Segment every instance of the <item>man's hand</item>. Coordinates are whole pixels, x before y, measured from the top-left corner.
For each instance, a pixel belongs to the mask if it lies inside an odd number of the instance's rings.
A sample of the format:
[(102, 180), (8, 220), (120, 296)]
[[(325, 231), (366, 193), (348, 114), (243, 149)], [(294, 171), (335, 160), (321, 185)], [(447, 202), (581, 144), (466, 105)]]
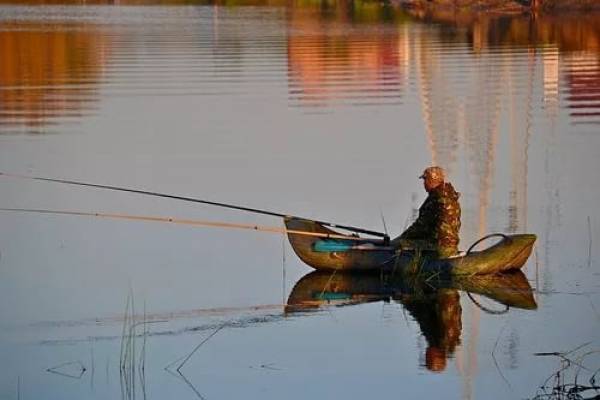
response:
[(432, 250), (430, 251), (436, 250), (436, 245), (426, 240), (419, 240), (399, 239), (399, 248), (401, 251), (408, 250)]

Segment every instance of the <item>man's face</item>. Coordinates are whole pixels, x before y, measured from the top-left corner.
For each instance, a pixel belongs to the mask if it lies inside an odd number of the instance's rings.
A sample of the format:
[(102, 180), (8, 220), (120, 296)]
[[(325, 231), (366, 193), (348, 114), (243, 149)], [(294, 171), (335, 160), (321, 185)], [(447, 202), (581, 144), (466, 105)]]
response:
[(431, 175), (432, 174), (425, 174), (425, 175), (423, 179), (424, 187), (427, 192), (429, 192), (439, 186), (444, 181), (440, 177)]

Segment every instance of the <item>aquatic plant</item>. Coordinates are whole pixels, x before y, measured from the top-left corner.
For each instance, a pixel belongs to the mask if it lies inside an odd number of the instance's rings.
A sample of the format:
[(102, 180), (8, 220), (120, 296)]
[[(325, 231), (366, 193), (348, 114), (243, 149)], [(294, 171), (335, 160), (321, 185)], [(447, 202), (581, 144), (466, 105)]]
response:
[(600, 398), (600, 387), (596, 382), (596, 376), (600, 372), (600, 368), (595, 369), (591, 369), (584, 365), (585, 359), (591, 355), (600, 353), (600, 350), (591, 350), (580, 352), (591, 343), (585, 343), (572, 350), (564, 352), (545, 352), (535, 353), (536, 356), (547, 356), (558, 357), (560, 361), (560, 368), (545, 380), (531, 400), (588, 400)]

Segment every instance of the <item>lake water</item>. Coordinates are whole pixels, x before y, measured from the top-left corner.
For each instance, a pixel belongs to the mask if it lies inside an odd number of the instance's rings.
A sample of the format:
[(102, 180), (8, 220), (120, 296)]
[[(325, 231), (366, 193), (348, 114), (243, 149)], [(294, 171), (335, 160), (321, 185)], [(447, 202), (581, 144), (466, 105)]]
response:
[[(537, 247), (523, 270), (525, 286), (533, 288), (534, 305), (508, 307), (485, 297), (446, 287), (423, 300), (409, 289), (404, 295), (347, 300), (338, 293), (303, 313), (285, 307), (297, 282), (312, 270), (294, 255), (286, 239), (278, 234), (83, 217), (0, 212), (0, 399), (207, 398), (347, 398), (380, 397), (482, 399), (530, 398), (542, 393), (540, 387), (577, 382), (587, 385), (600, 364), (600, 253), (600, 188), (600, 14), (547, 17), (491, 17), (403, 11), (396, 6), (359, 2), (289, 2), (194, 4), (0, 4), (0, 171), (138, 188), (207, 199), (383, 230), (382, 214), (390, 234), (397, 235), (407, 226), (425, 196), (418, 175), (429, 164), (443, 165), (462, 198), (461, 248), (489, 232), (530, 232), (538, 235)], [(157, 198), (0, 176), (0, 206), (145, 215), (282, 226), (280, 219)], [(537, 352), (570, 352), (570, 367), (557, 356), (538, 356)], [(135, 324), (136, 337), (128, 339), (122, 330)], [(309, 276), (318, 289), (324, 282)]]

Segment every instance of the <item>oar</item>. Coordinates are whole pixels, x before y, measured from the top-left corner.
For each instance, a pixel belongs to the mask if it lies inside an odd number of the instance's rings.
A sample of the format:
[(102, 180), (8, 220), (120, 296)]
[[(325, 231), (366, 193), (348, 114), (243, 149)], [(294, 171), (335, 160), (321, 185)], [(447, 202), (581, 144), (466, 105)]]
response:
[(352, 226), (342, 225), (324, 221), (314, 220), (297, 216), (241, 206), (188, 197), (136, 189), (107, 185), (89, 183), (77, 181), (33, 176), (0, 172), (0, 176), (15, 178), (50, 182), (89, 187), (140, 194), (145, 195), (198, 203), (260, 214), (284, 218), (290, 218), (314, 221), (320, 225), (347, 230), (352, 232), (361, 233), (384, 238), (387, 242), (389, 236), (383, 233)]
[(94, 212), (85, 212), (77, 211), (55, 210), (16, 208), (0, 208), (1, 212), (15, 212), (60, 215), (84, 216), (115, 219), (168, 223), (195, 226), (242, 229), (283, 234), (292, 234), (324, 238), (349, 240), (357, 242), (367, 242), (374, 243), (383, 241), (376, 240), (338, 234), (333, 234), (295, 230), (277, 227), (254, 225), (201, 220), (181, 219), (168, 217), (148, 216), (121, 214)]

